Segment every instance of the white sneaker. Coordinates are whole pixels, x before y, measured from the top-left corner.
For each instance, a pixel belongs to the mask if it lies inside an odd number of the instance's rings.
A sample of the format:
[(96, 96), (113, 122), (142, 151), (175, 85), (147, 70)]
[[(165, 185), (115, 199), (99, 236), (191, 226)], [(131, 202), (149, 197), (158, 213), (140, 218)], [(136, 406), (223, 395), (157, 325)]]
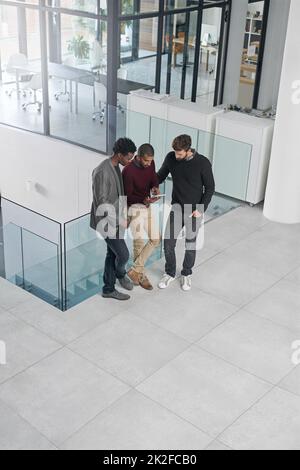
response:
[(183, 291), (187, 292), (191, 290), (192, 288), (192, 276), (182, 276), (181, 279), (181, 287)]
[(172, 277), (166, 274), (165, 274), (161, 280), (158, 285), (159, 289), (164, 289), (168, 288), (173, 281), (175, 281), (175, 278)]

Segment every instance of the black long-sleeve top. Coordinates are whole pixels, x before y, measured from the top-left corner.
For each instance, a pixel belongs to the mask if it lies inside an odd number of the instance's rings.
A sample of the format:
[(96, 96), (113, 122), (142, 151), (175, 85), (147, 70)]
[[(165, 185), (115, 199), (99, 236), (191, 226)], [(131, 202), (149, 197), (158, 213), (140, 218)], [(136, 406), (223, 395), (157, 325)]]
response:
[(171, 174), (173, 181), (173, 187), (172, 204), (179, 204), (182, 208), (186, 205), (191, 205), (195, 207), (200, 204), (204, 206), (204, 211), (206, 211), (210, 203), (215, 191), (215, 182), (212, 169), (212, 166), (209, 160), (196, 152), (192, 159), (179, 161), (176, 159), (175, 152), (170, 152), (167, 156), (161, 168), (158, 173), (159, 184), (165, 181), (167, 177)]

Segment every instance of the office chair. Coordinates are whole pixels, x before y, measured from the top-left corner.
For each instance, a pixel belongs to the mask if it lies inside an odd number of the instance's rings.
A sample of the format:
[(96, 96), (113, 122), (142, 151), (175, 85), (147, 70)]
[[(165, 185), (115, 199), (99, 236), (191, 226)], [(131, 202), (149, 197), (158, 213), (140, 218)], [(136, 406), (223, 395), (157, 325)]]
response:
[(24, 103), (22, 106), (23, 110), (26, 111), (28, 107), (33, 105), (37, 105), (37, 111), (41, 113), (42, 106), (42, 102), (37, 99), (37, 92), (42, 89), (42, 79), (41, 74), (36, 74), (34, 75), (33, 75), (30, 81), (26, 87), (26, 89), (30, 90), (33, 94), (33, 100), (32, 102)]
[(175, 69), (177, 65), (177, 55), (179, 54), (183, 54), (184, 52), (184, 43), (180, 44), (174, 42), (175, 39), (179, 39), (182, 41), (186, 40), (185, 39), (185, 33), (183, 32), (179, 32), (177, 38), (176, 38), (172, 35), (166, 35), (166, 45), (168, 50), (170, 46), (170, 42), (172, 42), (173, 65)]
[(97, 104), (98, 102), (99, 110), (99, 111), (94, 112), (92, 118), (95, 122), (98, 116), (100, 119), (100, 124), (103, 124), (106, 112), (107, 94), (107, 90), (105, 86), (101, 83), (96, 81), (94, 83), (94, 100)]
[[(59, 92), (56, 92), (54, 95), (55, 99), (58, 101), (61, 96), (64, 96), (68, 98), (68, 100), (69, 102), (71, 98), (70, 93), (68, 90), (67, 84), (67, 80), (64, 80), (64, 90)], [(70, 66), (70, 67), (75, 65), (74, 57), (73, 56), (69, 56), (71, 57), (67, 57), (63, 62), (63, 65)]]
[(104, 71), (102, 70), (107, 68), (107, 58), (105, 53), (99, 41), (95, 40), (92, 47), (90, 54), (90, 58), (91, 68), (92, 71), (97, 71), (97, 69), (100, 73)]
[(118, 71), (118, 78), (120, 79), (127, 80), (128, 74), (128, 70), (124, 68), (120, 68)]
[[(13, 55), (9, 57), (8, 63), (6, 69), (6, 73), (9, 75), (13, 76), (14, 82), (16, 79), (16, 67), (20, 67), (24, 66), (25, 68), (28, 64), (28, 60), (27, 57), (23, 54), (18, 53)], [(11, 97), (13, 93), (17, 91), (16, 87), (9, 90), (6, 90), (6, 94), (10, 97)], [(28, 77), (28, 73), (20, 73), (20, 79)], [(25, 98), (26, 94), (25, 90), (21, 89), (20, 89), (19, 93), (21, 94), (21, 92)]]

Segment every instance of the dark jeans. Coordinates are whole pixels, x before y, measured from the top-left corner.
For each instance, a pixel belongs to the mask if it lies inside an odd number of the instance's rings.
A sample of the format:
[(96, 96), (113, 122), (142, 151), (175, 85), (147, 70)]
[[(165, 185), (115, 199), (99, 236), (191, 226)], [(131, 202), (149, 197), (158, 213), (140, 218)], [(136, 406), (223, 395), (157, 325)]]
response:
[(164, 249), (166, 261), (165, 271), (169, 276), (174, 277), (176, 276), (176, 255), (175, 250), (178, 237), (184, 226), (186, 229), (186, 249), (182, 272), (180, 273), (184, 276), (192, 275), (196, 259), (197, 249), (197, 238), (202, 222), (202, 218), (190, 218), (191, 213), (184, 214), (176, 209), (172, 208), (167, 224), (164, 242)]
[(104, 282), (103, 293), (108, 294), (114, 292), (115, 288), (116, 280), (124, 278), (126, 274), (126, 266), (128, 262), (130, 254), (126, 244), (123, 239), (109, 239), (105, 239), (107, 246), (107, 253), (105, 262), (104, 279), (103, 277)]

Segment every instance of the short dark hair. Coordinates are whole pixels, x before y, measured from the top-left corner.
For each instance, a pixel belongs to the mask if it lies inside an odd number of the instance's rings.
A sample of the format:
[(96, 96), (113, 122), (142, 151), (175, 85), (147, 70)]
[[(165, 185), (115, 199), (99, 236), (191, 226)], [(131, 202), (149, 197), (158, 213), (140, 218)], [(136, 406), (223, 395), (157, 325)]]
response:
[(192, 144), (192, 140), (190, 136), (188, 135), (180, 135), (173, 140), (172, 146), (175, 151), (180, 151), (184, 150), (187, 151), (191, 149)]
[(113, 150), (114, 154), (120, 154), (124, 156), (128, 155), (130, 153), (135, 153), (137, 149), (136, 146), (133, 141), (127, 138), (119, 138), (114, 145)]
[(154, 153), (155, 154), (153, 146), (149, 144), (144, 144), (140, 146), (138, 150), (138, 156), (144, 158), (142, 157), (149, 156), (154, 157)]

